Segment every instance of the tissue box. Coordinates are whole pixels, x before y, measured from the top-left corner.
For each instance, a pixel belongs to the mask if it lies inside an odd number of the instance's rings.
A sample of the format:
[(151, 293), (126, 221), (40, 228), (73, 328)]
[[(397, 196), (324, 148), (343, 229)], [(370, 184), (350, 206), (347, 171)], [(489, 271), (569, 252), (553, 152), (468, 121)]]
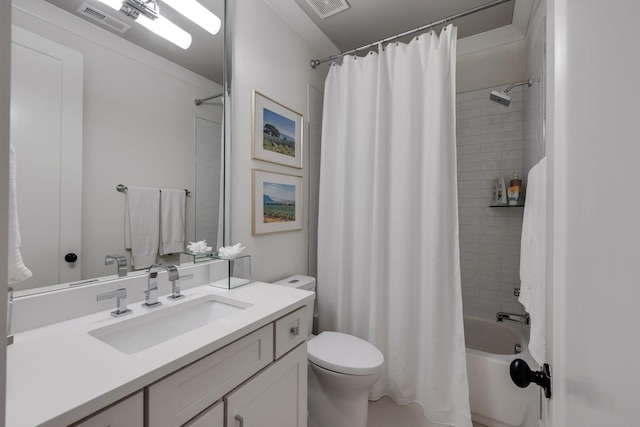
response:
[(217, 256), (213, 256), (210, 265), (210, 275), (211, 281), (210, 286), (212, 286), (226, 289), (230, 289), (247, 284), (251, 282), (251, 259), (250, 255), (240, 255), (233, 258), (224, 258)]

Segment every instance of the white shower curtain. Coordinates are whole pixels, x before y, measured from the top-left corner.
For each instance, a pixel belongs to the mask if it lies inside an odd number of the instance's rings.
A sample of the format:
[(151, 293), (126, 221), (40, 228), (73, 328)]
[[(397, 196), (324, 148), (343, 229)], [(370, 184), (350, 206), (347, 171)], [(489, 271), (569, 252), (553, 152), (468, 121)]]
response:
[(409, 44), (391, 43), (378, 54), (372, 52), (363, 58), (345, 57), (342, 66), (333, 65), (326, 80), (322, 140), (318, 240), (318, 296), (320, 329), (350, 333), (369, 341), (381, 350), (385, 357), (384, 374), (369, 396), (373, 401), (386, 394), (400, 404), (419, 402), (423, 407), (427, 425), (471, 426), (463, 333), (459, 256), (456, 170), (455, 99), (456, 27), (449, 25), (439, 36), (434, 32), (416, 37)]

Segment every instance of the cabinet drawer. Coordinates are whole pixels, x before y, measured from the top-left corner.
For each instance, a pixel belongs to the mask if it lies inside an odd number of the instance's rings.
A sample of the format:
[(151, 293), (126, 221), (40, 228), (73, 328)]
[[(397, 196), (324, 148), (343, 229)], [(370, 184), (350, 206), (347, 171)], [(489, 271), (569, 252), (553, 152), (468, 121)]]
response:
[(244, 337), (153, 384), (147, 388), (147, 410), (149, 427), (177, 427), (183, 425), (261, 369), (269, 364), (273, 359), (273, 326), (270, 324)]
[(74, 427), (143, 427), (144, 419), (143, 392), (141, 391), (78, 423), (73, 425)]
[(309, 309), (305, 306), (279, 319), (275, 323), (275, 358), (278, 359), (301, 343), (307, 339), (309, 327), (308, 323), (309, 317), (307, 311)]
[(192, 420), (182, 427), (224, 427), (224, 405), (223, 401), (221, 401), (209, 408)]

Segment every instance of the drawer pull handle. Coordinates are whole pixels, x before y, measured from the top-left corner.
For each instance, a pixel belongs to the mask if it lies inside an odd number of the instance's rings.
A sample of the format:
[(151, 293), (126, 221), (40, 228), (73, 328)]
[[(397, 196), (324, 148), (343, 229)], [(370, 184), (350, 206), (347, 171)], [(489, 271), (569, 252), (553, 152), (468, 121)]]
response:
[(295, 336), (299, 335), (299, 327), (297, 326), (293, 327), (291, 327), (290, 332), (291, 335)]
[(235, 418), (238, 422), (239, 423), (239, 427), (244, 427), (244, 420), (242, 416), (238, 415), (236, 415)]

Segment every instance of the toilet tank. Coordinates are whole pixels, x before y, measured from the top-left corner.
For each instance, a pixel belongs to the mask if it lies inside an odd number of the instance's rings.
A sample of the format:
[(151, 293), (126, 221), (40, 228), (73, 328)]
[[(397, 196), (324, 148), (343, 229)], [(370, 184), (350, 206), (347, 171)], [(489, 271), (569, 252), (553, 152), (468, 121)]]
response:
[[(273, 283), (274, 285), (285, 286), (293, 288), (306, 290), (311, 291), (315, 293), (316, 281), (314, 277), (299, 275), (293, 275), (275, 282)], [(309, 335), (311, 335), (313, 329), (314, 321), (314, 303), (313, 301), (307, 304), (309, 310)]]

